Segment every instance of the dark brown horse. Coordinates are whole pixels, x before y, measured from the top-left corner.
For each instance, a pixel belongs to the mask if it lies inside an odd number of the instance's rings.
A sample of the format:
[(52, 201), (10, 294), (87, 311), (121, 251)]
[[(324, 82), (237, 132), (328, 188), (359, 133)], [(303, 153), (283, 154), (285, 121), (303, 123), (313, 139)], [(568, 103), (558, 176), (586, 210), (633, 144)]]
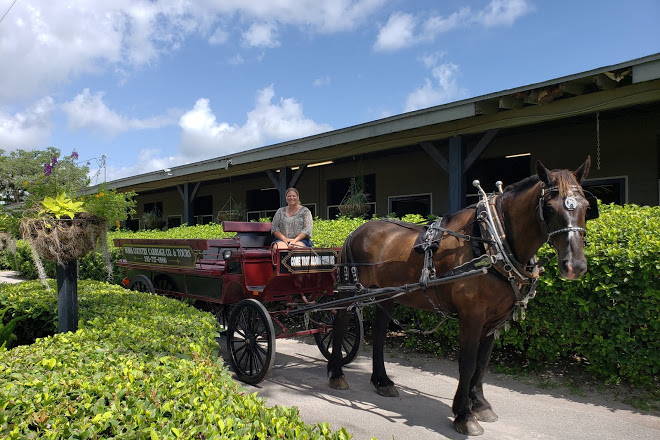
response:
[[(459, 322), (459, 383), (452, 405), (455, 429), (462, 434), (477, 435), (484, 433), (478, 421), (493, 422), (497, 417), (483, 393), (483, 379), (492, 350), (496, 330), (511, 318), (514, 312), (525, 306), (533, 291), (539, 267), (535, 263), (535, 254), (546, 241), (556, 250), (560, 275), (567, 280), (576, 280), (587, 271), (587, 263), (583, 253), (586, 219), (597, 217), (597, 205), (587, 198), (581, 186), (589, 171), (590, 157), (575, 171), (546, 169), (541, 162), (537, 163), (537, 174), (508, 187), (502, 192), (488, 196), (479, 188), (483, 197), (479, 204), (444, 217), (437, 234), (430, 242), (436, 245), (425, 261), (425, 252), (418, 252), (424, 231), (422, 226), (379, 220), (370, 221), (357, 228), (346, 241), (342, 249), (340, 264), (340, 274), (348, 268), (357, 269), (357, 278), (350, 281), (377, 293), (389, 286), (413, 286), (393, 299), (387, 294), (384, 302), (378, 304), (373, 325), (373, 371), (371, 380), (380, 395), (396, 397), (398, 392), (386, 373), (383, 356), (384, 341), (394, 302), (415, 308), (457, 315)], [(340, 352), (348, 314), (339, 310), (333, 329), (333, 349), (328, 365), (331, 388), (348, 389), (343, 373)], [(491, 263), (483, 275), (461, 278), (448, 283), (428, 284), (419, 282), (423, 268), (430, 268), (432, 281), (459, 267), (468, 266), (481, 253)], [(439, 275), (433, 279), (433, 269)]]

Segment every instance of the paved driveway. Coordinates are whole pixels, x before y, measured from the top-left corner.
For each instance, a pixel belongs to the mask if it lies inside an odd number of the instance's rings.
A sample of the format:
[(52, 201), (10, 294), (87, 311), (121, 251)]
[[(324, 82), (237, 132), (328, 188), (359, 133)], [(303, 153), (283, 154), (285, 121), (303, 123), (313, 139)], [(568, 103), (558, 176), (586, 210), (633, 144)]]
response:
[[(344, 370), (351, 389), (346, 391), (332, 390), (327, 384), (325, 360), (310, 337), (302, 340), (285, 339), (277, 340), (277, 352), (274, 366), (266, 380), (257, 386), (244, 385), (249, 392), (256, 392), (267, 400), (269, 405), (297, 406), (303, 419), (308, 423), (329, 422), (334, 430), (344, 426), (358, 440), (367, 440), (374, 437), (380, 440), (437, 439), (465, 439), (469, 437), (454, 432), (451, 416), (451, 403), (457, 384), (457, 362), (423, 357), (398, 357), (386, 354), (386, 365), (390, 378), (398, 385), (400, 396), (396, 398), (386, 398), (378, 395), (369, 382), (371, 371), (371, 354), (366, 350)], [(494, 423), (482, 423), (486, 433), (479, 440), (539, 439), (660, 440), (660, 417), (641, 413), (633, 408), (613, 401), (606, 401), (601, 395), (575, 396), (562, 389), (548, 390), (529, 385), (500, 374), (489, 373), (486, 377), (485, 393), (500, 419)]]

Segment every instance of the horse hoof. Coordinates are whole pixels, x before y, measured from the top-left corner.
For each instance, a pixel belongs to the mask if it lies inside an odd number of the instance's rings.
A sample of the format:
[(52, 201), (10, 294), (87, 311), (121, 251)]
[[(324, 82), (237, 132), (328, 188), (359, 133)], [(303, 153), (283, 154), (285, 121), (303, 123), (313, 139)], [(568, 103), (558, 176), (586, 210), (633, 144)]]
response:
[(454, 421), (454, 425), (455, 429), (458, 433), (471, 436), (475, 436), (482, 435), (484, 431), (477, 421), (475, 416), (473, 414), (469, 414), (465, 416), (461, 416), (457, 417)]
[(488, 408), (480, 411), (474, 411), (473, 409), (473, 414), (475, 415), (477, 420), (481, 422), (488, 422), (488, 423), (497, 421), (498, 420), (498, 416), (494, 413), (492, 409)]
[(349, 389), (349, 386), (347, 382), (344, 377), (345, 376), (340, 376), (342, 377), (331, 379), (333, 378), (330, 379), (329, 384), (331, 388), (339, 390), (345, 390)]
[(377, 387), (377, 393), (382, 396), (387, 397), (398, 397), (399, 395), (398, 391), (394, 385), (390, 385), (386, 386), (383, 386)]

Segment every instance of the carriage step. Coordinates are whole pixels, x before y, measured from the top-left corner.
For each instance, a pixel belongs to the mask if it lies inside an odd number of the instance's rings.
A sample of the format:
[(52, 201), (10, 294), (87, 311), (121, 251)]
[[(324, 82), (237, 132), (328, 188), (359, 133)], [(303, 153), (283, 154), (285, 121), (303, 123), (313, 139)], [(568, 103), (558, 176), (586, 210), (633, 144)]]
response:
[(265, 285), (258, 285), (256, 286), (246, 286), (246, 289), (250, 292), (259, 292), (259, 293), (263, 291), (265, 287)]

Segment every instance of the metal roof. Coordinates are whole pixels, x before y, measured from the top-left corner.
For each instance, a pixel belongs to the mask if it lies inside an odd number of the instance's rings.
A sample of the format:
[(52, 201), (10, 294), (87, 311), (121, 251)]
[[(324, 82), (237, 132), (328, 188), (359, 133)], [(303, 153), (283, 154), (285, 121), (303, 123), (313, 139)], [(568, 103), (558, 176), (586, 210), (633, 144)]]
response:
[(393, 116), (353, 126), (179, 166), (111, 181), (108, 185), (114, 188), (141, 191), (177, 185), (182, 183), (236, 176), (288, 166), (300, 165), (418, 143), (425, 140), (442, 139), (457, 135), (483, 132), (489, 129), (524, 125), (627, 106), (660, 101), (660, 53), (645, 57), (555, 79)]

